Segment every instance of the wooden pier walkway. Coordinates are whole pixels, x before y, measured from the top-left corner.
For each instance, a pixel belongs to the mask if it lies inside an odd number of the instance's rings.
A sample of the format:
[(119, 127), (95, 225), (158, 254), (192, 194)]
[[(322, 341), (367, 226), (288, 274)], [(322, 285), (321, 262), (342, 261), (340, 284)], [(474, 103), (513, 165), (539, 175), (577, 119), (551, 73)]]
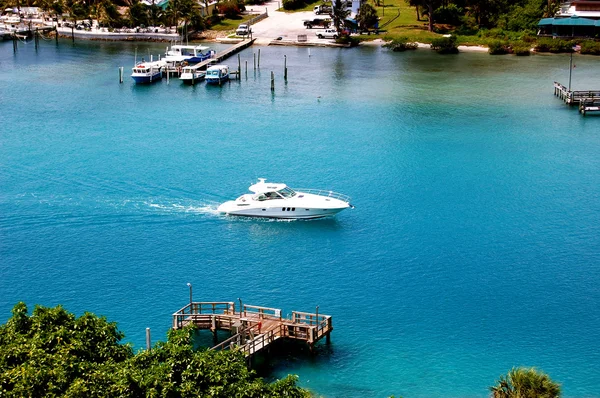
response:
[[(315, 313), (309, 313), (293, 311), (290, 318), (283, 318), (281, 309), (249, 305), (240, 306), (241, 311), (236, 311), (235, 302), (192, 302), (173, 314), (173, 329), (178, 329), (193, 323), (200, 329), (212, 330), (215, 344), (210, 350), (224, 350), (236, 347), (248, 358), (261, 351), (268, 348), (270, 344), (280, 339), (289, 339), (303, 341), (312, 349), (316, 343), (324, 337), (329, 344), (330, 334), (333, 329), (331, 316)], [(220, 329), (231, 332), (231, 337), (222, 342), (217, 344), (217, 333)]]
[(233, 55), (252, 45), (256, 39), (247, 39), (230, 47), (227, 49), (218, 53), (213, 57), (207, 60), (203, 61), (198, 64), (200, 69), (207, 68), (209, 64), (219, 63)]
[(587, 112), (600, 112), (600, 90), (575, 91), (571, 91), (565, 86), (560, 83), (555, 81), (554, 84), (554, 95), (557, 96), (569, 105), (579, 105), (579, 112), (585, 116)]

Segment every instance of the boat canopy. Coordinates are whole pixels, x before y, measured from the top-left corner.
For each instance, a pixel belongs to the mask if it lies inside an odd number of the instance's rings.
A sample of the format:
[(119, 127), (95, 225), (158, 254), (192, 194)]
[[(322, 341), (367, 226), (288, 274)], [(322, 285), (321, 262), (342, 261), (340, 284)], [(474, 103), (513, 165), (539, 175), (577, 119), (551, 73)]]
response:
[(265, 178), (259, 178), (259, 182), (249, 187), (249, 190), (257, 194), (269, 192), (278, 191), (283, 189), (287, 187), (286, 184), (278, 183), (267, 183)]

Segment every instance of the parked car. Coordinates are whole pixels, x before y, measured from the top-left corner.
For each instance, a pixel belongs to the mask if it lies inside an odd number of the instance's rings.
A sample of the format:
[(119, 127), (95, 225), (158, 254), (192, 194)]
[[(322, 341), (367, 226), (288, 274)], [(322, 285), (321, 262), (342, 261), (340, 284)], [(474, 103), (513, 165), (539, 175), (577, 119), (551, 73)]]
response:
[(329, 38), (336, 39), (337, 39), (338, 35), (336, 29), (326, 29), (322, 31), (315, 32), (316, 36), (320, 39), (326, 38), (331, 39)]
[(317, 5), (319, 6), (315, 6), (313, 10), (314, 10), (315, 14), (319, 15), (320, 14), (330, 14), (332, 11), (332, 7), (328, 5)]
[(330, 19), (314, 18), (316, 19), (310, 20), (306, 20), (303, 22), (305, 27), (308, 29), (312, 29), (313, 26), (325, 28), (329, 28), (331, 21)]
[(239, 36), (246, 36), (250, 34), (251, 32), (251, 28), (246, 24), (240, 24), (237, 29), (236, 31), (236, 35)]

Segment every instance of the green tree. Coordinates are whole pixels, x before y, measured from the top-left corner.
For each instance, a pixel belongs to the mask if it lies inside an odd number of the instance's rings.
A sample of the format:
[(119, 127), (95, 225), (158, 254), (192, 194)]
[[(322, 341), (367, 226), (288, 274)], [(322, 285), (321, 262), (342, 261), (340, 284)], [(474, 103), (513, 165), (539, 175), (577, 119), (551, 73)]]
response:
[(526, 368), (521, 367), (511, 369), (506, 376), (501, 376), (495, 385), (489, 388), (495, 398), (556, 398), (561, 396), (561, 388), (559, 384), (551, 380), (548, 375), (533, 368)]
[(343, 25), (344, 27), (344, 22), (349, 15), (350, 15), (350, 11), (346, 8), (346, 1), (340, 0), (334, 0), (331, 14), (333, 21), (335, 27), (337, 32), (340, 33)]
[(373, 28), (377, 25), (378, 21), (378, 17), (376, 9), (368, 3), (363, 3), (360, 7), (356, 19), (361, 29), (365, 29), (365, 30)]
[(283, 397), (301, 398), (309, 396), (308, 392), (298, 387), (296, 377), (290, 376), (269, 385), (246, 367), (245, 359), (239, 351), (195, 351), (192, 346), (193, 326), (180, 330), (169, 332), (167, 342), (159, 342), (149, 351), (143, 350), (134, 355), (130, 346), (121, 342), (124, 336), (117, 328), (115, 323), (89, 313), (77, 317), (60, 306), (49, 308), (36, 306), (30, 317), (25, 303), (19, 303), (13, 308), (12, 316), (5, 324), (0, 326), (0, 397), (44, 397), (48, 396), (125, 398), (134, 397), (187, 397), (208, 396), (217, 398), (236, 397), (264, 397), (268, 398)]
[(148, 26), (148, 12), (147, 8), (144, 4), (137, 0), (135, 0), (129, 8), (128, 15), (130, 26), (134, 27), (142, 25)]

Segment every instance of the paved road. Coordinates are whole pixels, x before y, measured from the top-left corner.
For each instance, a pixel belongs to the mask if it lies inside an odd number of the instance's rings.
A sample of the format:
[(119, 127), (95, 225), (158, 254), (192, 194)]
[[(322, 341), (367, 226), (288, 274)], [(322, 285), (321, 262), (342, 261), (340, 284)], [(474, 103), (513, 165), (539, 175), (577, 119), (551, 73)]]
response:
[(311, 11), (307, 12), (299, 12), (289, 13), (277, 11), (280, 2), (272, 1), (260, 6), (248, 6), (247, 9), (262, 12), (267, 9), (269, 17), (252, 25), (253, 37), (257, 38), (257, 42), (261, 44), (268, 44), (270, 41), (280, 37), (285, 41), (297, 41), (297, 35), (307, 35), (308, 42), (321, 43), (330, 43), (334, 40), (324, 39), (318, 39), (315, 34), (320, 29), (306, 29), (302, 21), (317, 18), (315, 17), (325, 18), (326, 16), (318, 16)]

